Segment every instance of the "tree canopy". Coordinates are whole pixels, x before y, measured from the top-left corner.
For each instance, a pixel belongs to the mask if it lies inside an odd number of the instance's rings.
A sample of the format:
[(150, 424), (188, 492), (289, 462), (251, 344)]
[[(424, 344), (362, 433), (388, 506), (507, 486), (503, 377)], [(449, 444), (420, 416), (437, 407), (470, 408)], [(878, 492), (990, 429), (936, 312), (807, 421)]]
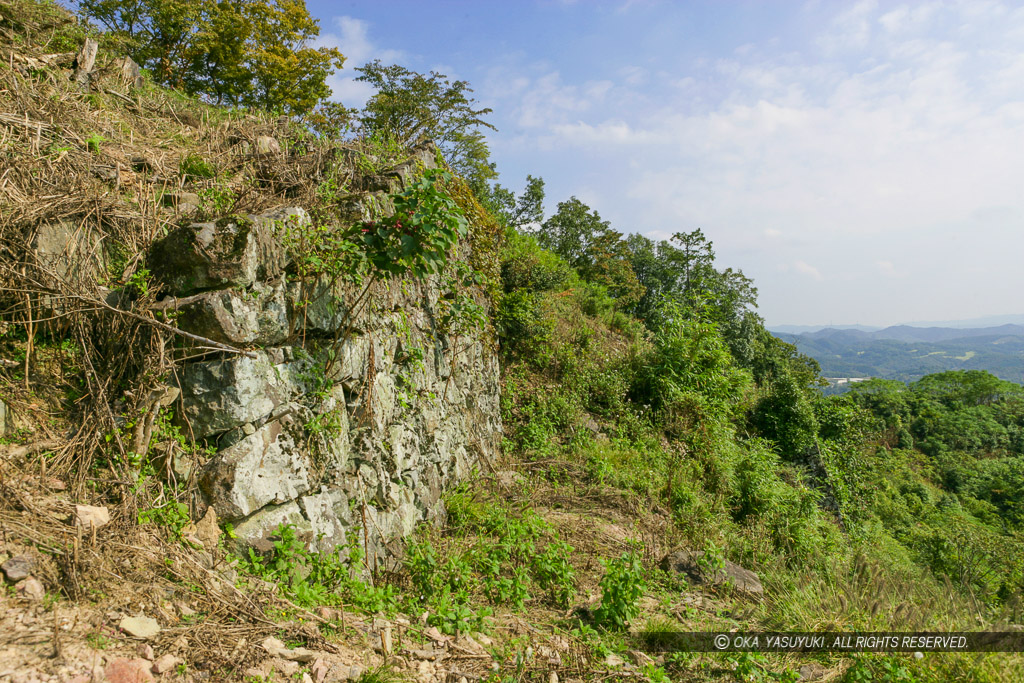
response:
[(385, 65), (376, 60), (356, 69), (361, 73), (356, 80), (370, 84), (377, 91), (358, 118), (366, 132), (383, 131), (393, 136), (403, 145), (410, 145), (422, 138), (429, 138), (441, 149), (453, 169), (467, 180), (480, 195), (481, 185), (497, 175), (489, 159), (486, 142), (480, 128), (496, 129), (481, 117), (492, 112), (491, 108), (476, 108), (476, 101), (468, 94), (473, 92), (466, 81), (449, 81), (446, 75), (431, 71), (427, 76), (398, 65)]
[(108, 30), (108, 39), (119, 43), (131, 58), (150, 71), (157, 83), (182, 89), (189, 94), (202, 96), (216, 103), (254, 107), (294, 114), (308, 113), (331, 93), (325, 79), (345, 61), (339, 50), (328, 47), (310, 48), (309, 43), (319, 35), (319, 21), (310, 15), (303, 0), (81, 0), (79, 7), (83, 16)]

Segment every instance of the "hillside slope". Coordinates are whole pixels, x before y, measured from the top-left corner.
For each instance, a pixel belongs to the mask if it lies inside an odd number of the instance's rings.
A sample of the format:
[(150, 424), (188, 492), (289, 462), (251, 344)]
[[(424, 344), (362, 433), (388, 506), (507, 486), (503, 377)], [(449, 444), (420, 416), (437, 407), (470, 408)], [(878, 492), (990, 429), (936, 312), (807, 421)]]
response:
[[(0, 0), (0, 570), (0, 677), (20, 681), (494, 681), (698, 680), (1009, 681), (1024, 678), (1020, 654), (706, 652), (669, 647), (682, 632), (753, 631), (1011, 630), (1019, 628), (1024, 569), (1021, 513), (1024, 403), (1014, 389), (984, 375), (938, 377), (910, 391), (881, 383), (845, 399), (824, 399), (814, 363), (768, 335), (752, 313), (749, 280), (708, 262), (700, 298), (671, 292), (642, 301), (617, 260), (575, 267), (484, 209), (485, 195), (376, 135), (326, 140), (296, 120), (212, 106), (138, 80), (118, 54), (102, 48), (84, 88), (72, 67), (87, 32), (54, 4), (32, 0)], [(273, 355), (261, 385), (229, 382)], [(351, 487), (326, 510), (313, 504), (341, 480)], [(281, 207), (311, 221), (260, 220)], [(329, 512), (344, 522), (343, 536), (329, 537)], [(443, 503), (427, 514), (420, 491)], [(488, 447), (500, 420), (501, 450)]]

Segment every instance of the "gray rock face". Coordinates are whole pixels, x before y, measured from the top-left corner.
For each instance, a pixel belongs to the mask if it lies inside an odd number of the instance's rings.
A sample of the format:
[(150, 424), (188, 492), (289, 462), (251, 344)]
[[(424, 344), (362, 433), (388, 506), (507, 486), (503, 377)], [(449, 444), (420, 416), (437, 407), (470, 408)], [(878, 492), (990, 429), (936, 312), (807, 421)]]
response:
[(81, 278), (94, 279), (103, 272), (106, 262), (102, 247), (101, 236), (81, 227), (72, 221), (64, 221), (57, 223), (38, 226), (32, 246), (41, 265), (66, 280)]
[(244, 346), (249, 344), (270, 345), (279, 344), (287, 338), (289, 331), (287, 309), (283, 284), (272, 285), (256, 282), (247, 290), (232, 289), (209, 291), (187, 297), (166, 299), (158, 304), (157, 309), (167, 316), (173, 313), (176, 324), (191, 332), (219, 342)]
[(740, 591), (753, 595), (760, 596), (765, 592), (757, 574), (725, 559), (724, 565), (720, 570), (709, 575), (701, 565), (700, 561), (705, 552), (699, 551), (681, 550), (664, 557), (661, 562), (662, 570), (686, 575), (689, 579), (697, 584), (719, 586), (727, 584)]
[(282, 504), (290, 501), (309, 490), (309, 475), (305, 459), (293, 436), (295, 425), (284, 419), (269, 422), (260, 429), (215, 456), (203, 469), (200, 476), (200, 488), (207, 496), (219, 519), (236, 520), (252, 513), (269, 504)]
[(297, 502), (292, 501), (283, 505), (267, 506), (237, 524), (234, 528), (237, 544), (242, 547), (250, 547), (260, 552), (269, 552), (273, 547), (273, 538), (277, 529), (282, 525), (287, 524), (295, 528), (299, 539), (303, 540), (309, 547), (313, 547), (314, 534), (312, 524), (303, 514)]
[(301, 392), (300, 374), (302, 363), (285, 361), (285, 350), (276, 349), (266, 352), (256, 352), (256, 358), (237, 356), (211, 361), (189, 364), (183, 374), (182, 385), (183, 415), (194, 439), (203, 439), (269, 416), (277, 409)]
[(244, 219), (230, 218), (208, 223), (197, 223), (177, 229), (152, 246), (147, 260), (155, 280), (164, 285), (168, 293), (184, 297), (205, 290), (223, 288), (248, 288), (256, 282), (277, 279), (289, 262), (280, 233), (288, 222), (304, 223), (309, 221), (308, 215), (302, 209), (280, 209)]

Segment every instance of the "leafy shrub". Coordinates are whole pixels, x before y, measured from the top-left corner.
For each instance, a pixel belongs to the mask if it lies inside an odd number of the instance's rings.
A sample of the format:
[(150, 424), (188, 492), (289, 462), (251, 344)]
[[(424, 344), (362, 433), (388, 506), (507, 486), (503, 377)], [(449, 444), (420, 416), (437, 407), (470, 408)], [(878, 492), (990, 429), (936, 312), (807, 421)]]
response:
[(534, 555), (532, 564), (534, 573), (541, 588), (548, 591), (553, 603), (563, 607), (567, 607), (575, 592), (575, 570), (569, 562), (569, 558), (574, 550), (567, 542), (556, 540), (549, 543), (542, 553)]
[(627, 552), (617, 559), (604, 563), (606, 572), (600, 583), (602, 591), (602, 601), (595, 613), (595, 620), (600, 624), (621, 630), (627, 628), (629, 621), (639, 614), (639, 603), (646, 586), (639, 556), (634, 552)]
[(494, 322), (500, 341), (503, 355), (507, 358), (523, 357), (530, 358), (536, 365), (543, 366), (550, 357), (550, 348), (551, 338), (554, 327), (553, 321), (546, 319), (542, 312), (540, 295), (523, 289), (500, 295), (494, 315)]
[(663, 307), (660, 322), (654, 336), (654, 348), (637, 359), (637, 380), (632, 392), (635, 401), (651, 405), (665, 417), (669, 417), (673, 409), (696, 396), (698, 405), (706, 406), (711, 413), (726, 416), (730, 415), (739, 403), (750, 380), (749, 375), (735, 366), (728, 349), (715, 324), (700, 318), (693, 310), (668, 302)]
[(375, 270), (386, 275), (409, 275), (418, 278), (440, 272), (460, 239), (468, 235), (468, 223), (456, 203), (440, 189), (439, 183), (452, 177), (446, 170), (429, 169), (421, 176), (393, 198), (395, 210), (392, 216), (358, 225), (366, 249), (366, 259)]
[(802, 457), (815, 447), (818, 428), (813, 409), (804, 392), (793, 377), (787, 374), (777, 379), (772, 385), (769, 394), (759, 401), (753, 412), (753, 422), (761, 434), (775, 443), (784, 457), (791, 459)]
[(559, 289), (567, 284), (573, 276), (572, 268), (562, 259), (556, 255), (539, 247), (533, 237), (512, 232), (501, 254), (501, 277), (503, 288), (507, 293), (517, 290), (526, 290), (532, 292), (541, 292)]

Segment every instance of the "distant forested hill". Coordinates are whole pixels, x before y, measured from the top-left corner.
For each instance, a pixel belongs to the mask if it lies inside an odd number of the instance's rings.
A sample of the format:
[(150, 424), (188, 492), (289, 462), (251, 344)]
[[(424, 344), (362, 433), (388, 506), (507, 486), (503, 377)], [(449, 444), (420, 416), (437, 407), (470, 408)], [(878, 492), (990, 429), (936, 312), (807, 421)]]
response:
[(950, 370), (986, 370), (1002, 379), (1020, 383), (1024, 378), (1024, 326), (1018, 325), (968, 329), (930, 327), (920, 328), (903, 325), (876, 331), (827, 328), (813, 333), (791, 334), (776, 333), (777, 337), (798, 347), (799, 351), (817, 360), (825, 377), (875, 377), (905, 381), (913, 381), (925, 375)]

